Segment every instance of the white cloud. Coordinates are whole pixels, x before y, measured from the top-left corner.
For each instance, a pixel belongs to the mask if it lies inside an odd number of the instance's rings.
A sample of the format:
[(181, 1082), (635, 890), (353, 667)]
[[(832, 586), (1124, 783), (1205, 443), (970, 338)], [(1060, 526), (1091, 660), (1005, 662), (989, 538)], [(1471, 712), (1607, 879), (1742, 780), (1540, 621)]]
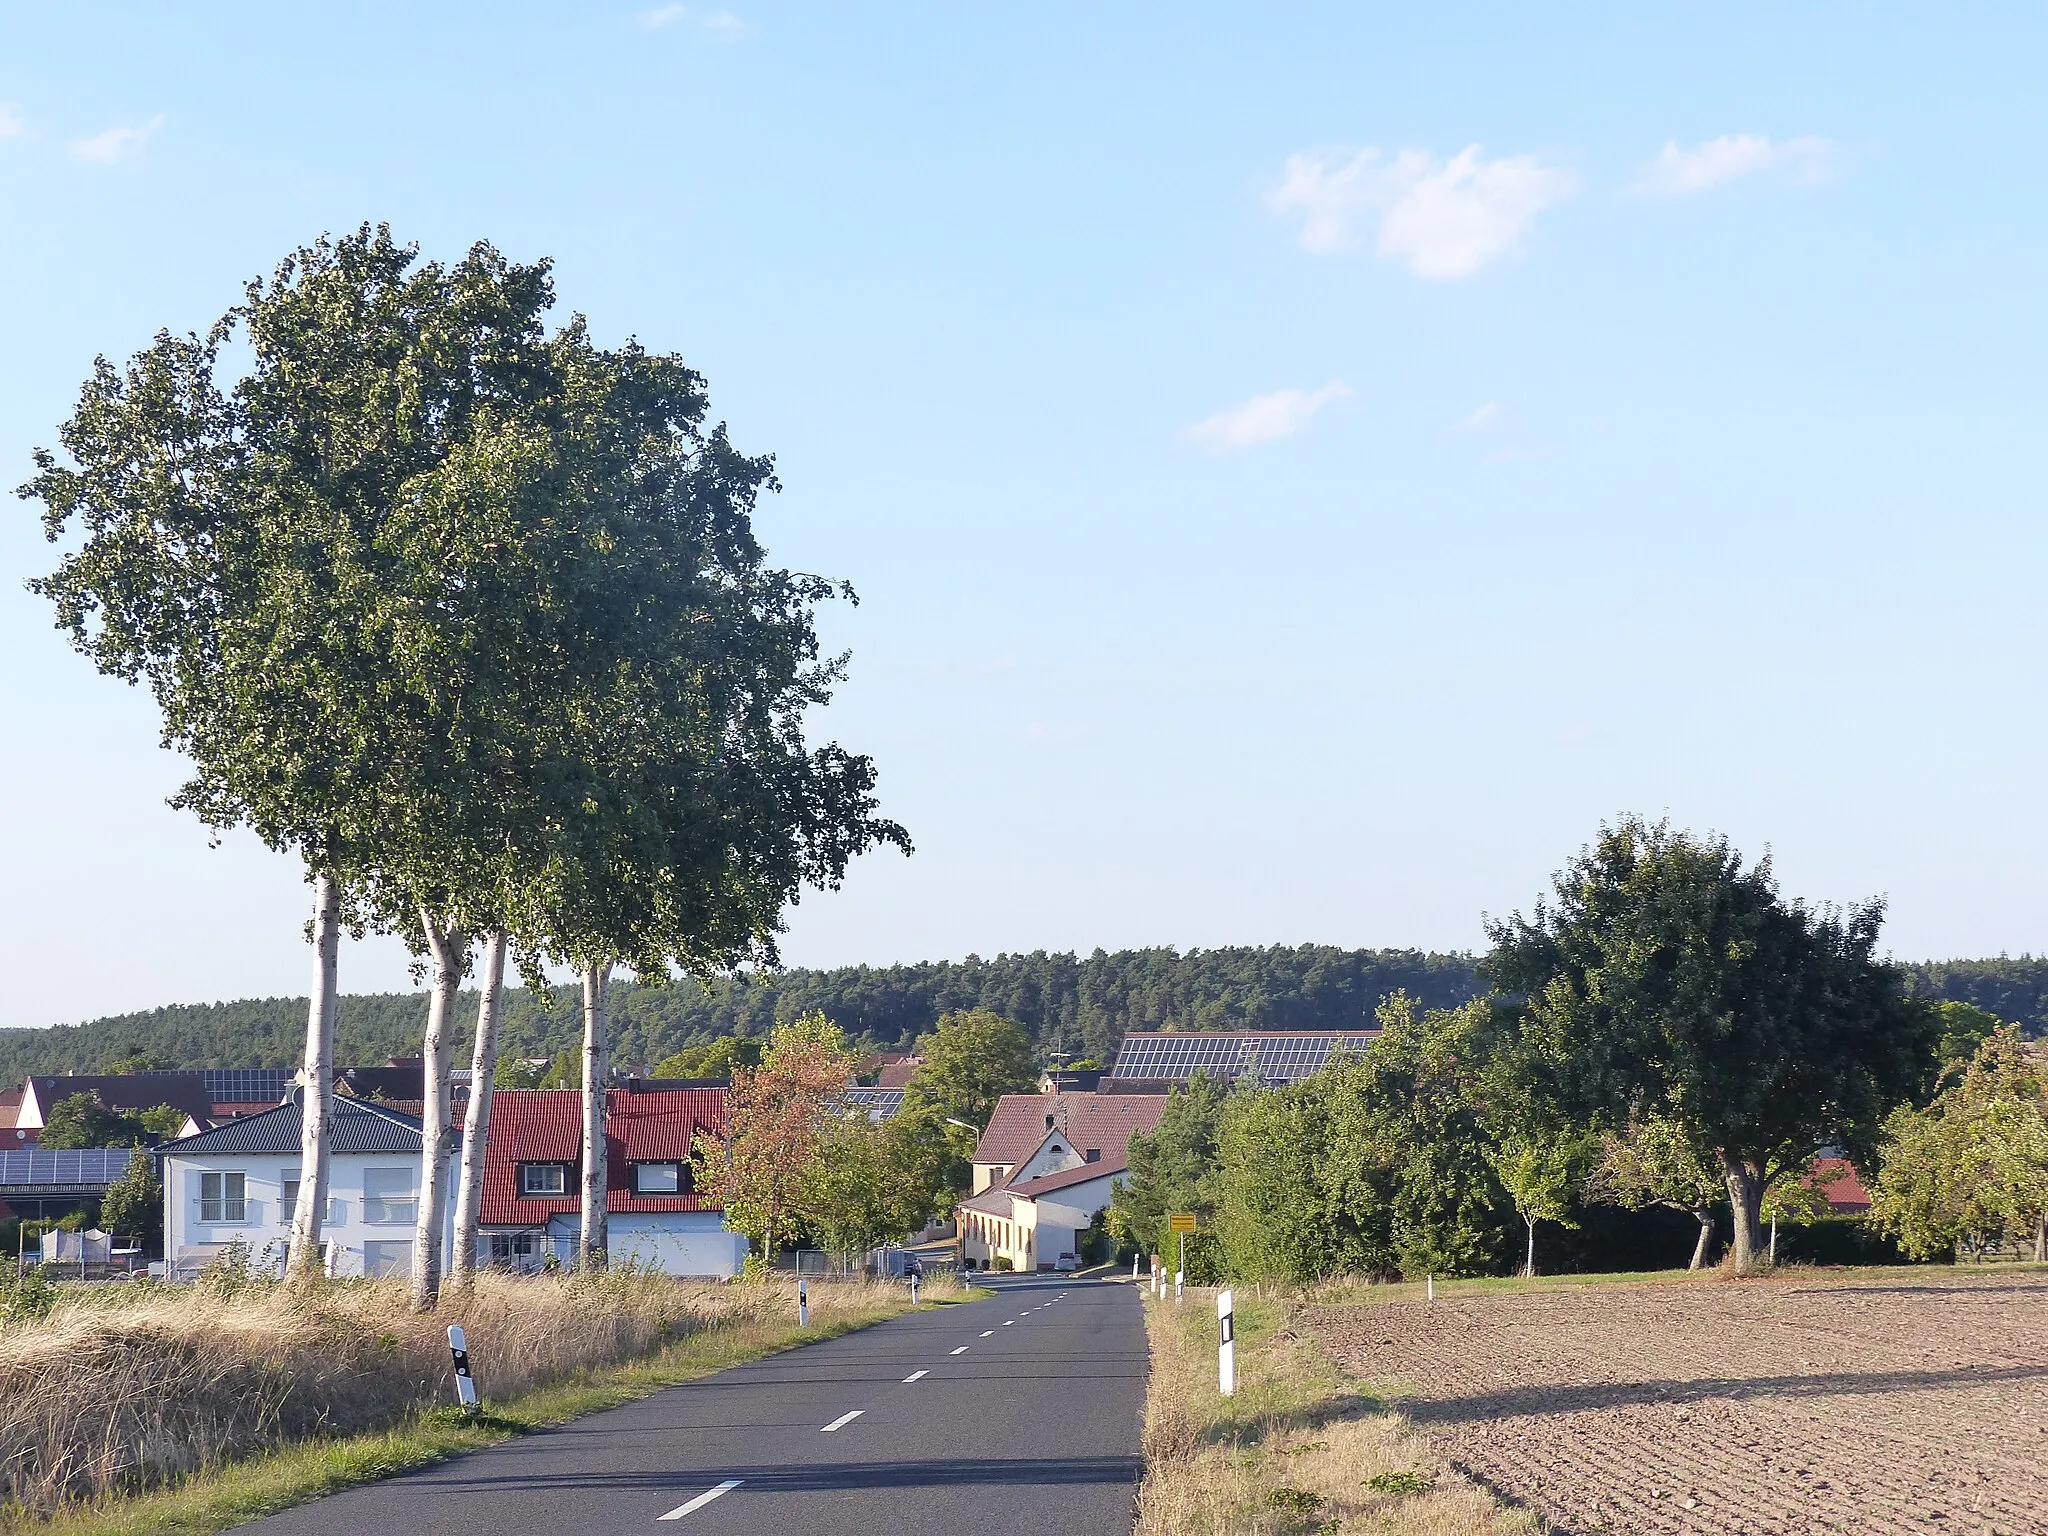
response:
[(1467, 433), (1479, 433), (1494, 429), (1501, 424), (1501, 409), (1497, 401), (1487, 401), (1456, 424), (1456, 430)]
[(15, 137), (21, 135), (25, 131), (26, 121), (19, 105), (11, 102), (0, 102), (0, 139)]
[(1827, 139), (1809, 136), (1776, 143), (1762, 135), (1723, 135), (1690, 150), (1682, 149), (1675, 140), (1668, 141), (1657, 159), (1645, 169), (1632, 190), (1653, 195), (1685, 195), (1766, 171), (1781, 171), (1799, 185), (1823, 180), (1833, 169), (1834, 147)]
[(744, 24), (738, 16), (726, 10), (701, 11), (679, 3), (671, 3), (639, 14), (639, 24), (646, 30), (658, 30), (684, 23), (688, 23), (708, 32), (724, 37), (734, 37), (744, 30)]
[(1389, 160), (1378, 150), (1304, 152), (1289, 157), (1285, 179), (1270, 201), (1275, 211), (1301, 214), (1303, 247), (1319, 255), (1354, 248), (1364, 223), (1378, 215), (1377, 252), (1405, 262), (1418, 276), (1441, 279), (1469, 276), (1515, 246), (1537, 214), (1574, 191), (1573, 177), (1528, 155), (1483, 160), (1479, 145), (1471, 145), (1446, 162), (1421, 150), (1406, 150)]
[(118, 126), (93, 136), (71, 142), (69, 148), (76, 158), (93, 164), (114, 164), (132, 157), (163, 124), (165, 119), (161, 113), (146, 123), (138, 126)]
[(1351, 393), (1341, 381), (1333, 381), (1317, 390), (1285, 389), (1253, 397), (1183, 429), (1183, 437), (1217, 453), (1286, 439), (1303, 431), (1324, 406)]

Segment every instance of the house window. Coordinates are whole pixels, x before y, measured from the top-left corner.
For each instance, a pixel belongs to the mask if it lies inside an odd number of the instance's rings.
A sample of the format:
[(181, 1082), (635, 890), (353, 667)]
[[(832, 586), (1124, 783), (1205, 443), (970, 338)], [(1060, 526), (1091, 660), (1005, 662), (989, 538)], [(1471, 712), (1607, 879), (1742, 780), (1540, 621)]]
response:
[(282, 1194), (279, 1209), (279, 1225), (288, 1227), (294, 1222), (297, 1199), (300, 1187), (300, 1180), (294, 1172), (283, 1175), (281, 1182)]
[(560, 1195), (566, 1192), (567, 1166), (558, 1162), (541, 1164), (521, 1164), (520, 1169), (520, 1194), (524, 1196)]
[(410, 1167), (393, 1168), (368, 1168), (364, 1170), (364, 1223), (375, 1225), (394, 1225), (411, 1224), (416, 1220), (415, 1179), (416, 1170)]
[(673, 1162), (635, 1164), (636, 1193), (649, 1195), (676, 1194), (680, 1189), (680, 1165)]
[(489, 1258), (492, 1263), (511, 1263), (518, 1260), (531, 1259), (536, 1251), (536, 1236), (533, 1232), (489, 1233)]
[(201, 1176), (200, 1221), (208, 1223), (242, 1223), (246, 1218), (245, 1174), (241, 1172), (203, 1172)]
[(414, 1245), (409, 1241), (373, 1241), (364, 1243), (364, 1275), (371, 1277), (410, 1277)]

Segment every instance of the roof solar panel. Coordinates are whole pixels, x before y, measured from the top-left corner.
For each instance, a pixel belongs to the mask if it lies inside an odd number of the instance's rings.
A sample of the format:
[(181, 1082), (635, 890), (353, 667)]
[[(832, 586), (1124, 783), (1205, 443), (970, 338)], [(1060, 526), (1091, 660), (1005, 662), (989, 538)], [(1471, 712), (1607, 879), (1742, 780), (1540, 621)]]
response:
[(1124, 1037), (1111, 1076), (1186, 1082), (1199, 1069), (1231, 1080), (1252, 1072), (1269, 1086), (1292, 1081), (1321, 1070), (1336, 1051), (1362, 1051), (1377, 1032), (1348, 1031), (1323, 1034), (1260, 1034), (1131, 1033)]
[(133, 1149), (35, 1149), (0, 1150), (0, 1185), (16, 1188), (110, 1183), (120, 1178), (133, 1155)]

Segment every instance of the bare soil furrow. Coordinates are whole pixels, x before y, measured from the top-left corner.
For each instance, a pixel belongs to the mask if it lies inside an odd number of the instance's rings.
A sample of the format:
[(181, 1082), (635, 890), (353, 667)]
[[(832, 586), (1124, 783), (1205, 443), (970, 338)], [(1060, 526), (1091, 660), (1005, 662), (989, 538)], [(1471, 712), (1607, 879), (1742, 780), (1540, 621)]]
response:
[(1347, 1370), (1395, 1396), (1451, 1463), (1534, 1509), (1558, 1532), (1585, 1536), (1814, 1536), (1814, 1532), (1889, 1536), (1936, 1531), (1984, 1536), (2037, 1536), (2048, 1531), (2048, 1276), (1916, 1270), (1873, 1278), (1614, 1284), (1323, 1308), (1315, 1316), (1325, 1344)]

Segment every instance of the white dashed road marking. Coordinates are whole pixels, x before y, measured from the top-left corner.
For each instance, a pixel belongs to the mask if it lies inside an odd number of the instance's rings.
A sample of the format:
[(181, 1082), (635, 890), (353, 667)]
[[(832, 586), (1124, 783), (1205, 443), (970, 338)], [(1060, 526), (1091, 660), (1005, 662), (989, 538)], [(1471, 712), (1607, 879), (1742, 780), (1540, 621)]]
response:
[(854, 1410), (843, 1415), (821, 1428), (821, 1432), (833, 1432), (843, 1427), (864, 1413), (864, 1410)]
[(731, 1490), (741, 1485), (742, 1479), (730, 1479), (691, 1499), (680, 1506), (658, 1517), (661, 1522), (677, 1520), (707, 1505)]
[(959, 1354), (967, 1352), (969, 1346), (960, 1346), (951, 1351), (951, 1354), (956, 1356)]
[(903, 1379), (903, 1384), (914, 1383), (929, 1373), (925, 1370), (921, 1369)]
[(1001, 1325), (1006, 1327), (1014, 1325), (1014, 1320), (1007, 1320)]
[(993, 1337), (993, 1330), (983, 1331), (980, 1337), (985, 1338)]

